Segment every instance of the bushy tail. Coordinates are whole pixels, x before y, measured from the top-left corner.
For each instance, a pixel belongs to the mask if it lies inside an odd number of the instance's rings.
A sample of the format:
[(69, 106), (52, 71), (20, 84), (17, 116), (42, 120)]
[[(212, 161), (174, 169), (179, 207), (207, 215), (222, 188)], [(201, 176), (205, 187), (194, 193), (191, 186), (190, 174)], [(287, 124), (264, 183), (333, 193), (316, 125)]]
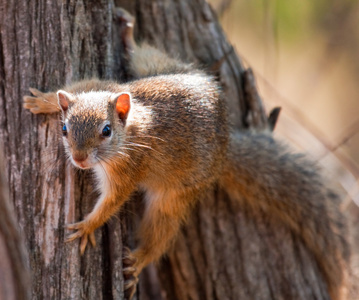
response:
[(302, 155), (290, 153), (285, 146), (273, 139), (270, 135), (263, 134), (238, 132), (231, 135), (227, 162), (220, 183), (232, 199), (245, 199), (245, 204), (250, 206), (254, 209), (262, 209), (289, 228), (293, 233), (301, 238), (306, 246), (313, 254), (325, 278), (332, 299), (338, 299), (345, 275), (346, 263), (349, 257), (349, 247), (346, 239), (347, 229), (346, 220), (339, 209), (340, 199), (325, 183), (314, 163), (309, 160)]
[(177, 59), (170, 57), (163, 52), (145, 43), (135, 47), (130, 62), (130, 67), (133, 74), (136, 78), (140, 78), (158, 75), (168, 74), (189, 73), (193, 72), (195, 69), (193, 65), (184, 63)]

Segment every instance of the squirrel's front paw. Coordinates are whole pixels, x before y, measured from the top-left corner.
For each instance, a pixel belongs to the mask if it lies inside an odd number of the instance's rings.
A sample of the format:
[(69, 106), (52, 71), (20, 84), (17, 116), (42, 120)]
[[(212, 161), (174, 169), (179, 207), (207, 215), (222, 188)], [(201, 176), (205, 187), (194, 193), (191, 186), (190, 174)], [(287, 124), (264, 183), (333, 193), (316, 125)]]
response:
[(34, 88), (30, 88), (29, 91), (35, 96), (24, 96), (23, 99), (23, 106), (25, 109), (29, 109), (32, 113), (36, 114), (43, 113), (54, 113), (60, 111), (60, 109), (57, 103), (57, 98), (55, 93), (43, 93), (40, 91)]
[(90, 226), (89, 226), (87, 221), (83, 219), (83, 221), (76, 223), (67, 225), (67, 228), (71, 230), (76, 230), (76, 232), (72, 234), (67, 238), (65, 242), (70, 242), (78, 238), (81, 238), (80, 251), (80, 252), (82, 256), (86, 248), (89, 239), (93, 247), (96, 246), (96, 242), (94, 234), (94, 229)]
[(123, 253), (123, 272), (125, 280), (124, 286), (125, 298), (127, 300), (131, 300), (136, 290), (136, 286), (138, 281), (135, 265), (137, 260), (132, 254), (131, 250), (129, 248), (125, 247), (124, 246)]

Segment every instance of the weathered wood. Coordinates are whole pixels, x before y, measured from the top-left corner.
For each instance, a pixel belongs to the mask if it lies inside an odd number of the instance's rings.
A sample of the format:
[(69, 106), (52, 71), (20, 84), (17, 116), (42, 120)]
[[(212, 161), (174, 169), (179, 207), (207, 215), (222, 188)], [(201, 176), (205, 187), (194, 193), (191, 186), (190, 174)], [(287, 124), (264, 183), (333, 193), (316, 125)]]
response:
[(22, 232), (25, 238), (32, 272), (32, 299), (120, 299), (123, 287), (121, 252), (122, 244), (120, 221), (115, 221), (96, 233), (99, 246), (80, 257), (77, 243), (65, 244), (64, 240), (67, 233), (64, 225), (77, 221), (89, 212), (93, 204), (94, 197), (90, 175), (75, 171), (71, 166), (65, 163), (59, 132), (60, 124), (58, 116), (35, 116), (22, 109), (22, 96), (29, 93), (27, 88), (36, 87), (44, 91), (55, 89), (67, 83), (85, 77), (98, 76), (108, 78), (113, 77), (112, 20), (110, 1), (71, 1), (60, 3), (56, 1), (7, 1), (1, 3), (0, 14), (0, 93), (0, 140), (4, 142), (4, 150), (11, 195)]
[[(26, 245), (32, 276), (32, 299), (119, 299), (123, 298), (123, 282), (121, 257), (123, 243), (133, 245), (132, 220), (137, 208), (129, 206), (115, 219), (96, 232), (98, 247), (87, 250), (84, 256), (80, 257), (77, 243), (65, 244), (65, 225), (81, 219), (91, 210), (96, 196), (93, 192), (91, 174), (78, 171), (65, 162), (59, 135), (60, 124), (58, 116), (34, 116), (21, 108), (22, 97), (30, 86), (46, 91), (54, 89), (77, 79), (93, 76), (126, 80), (127, 74), (118, 39), (118, 29), (112, 20), (112, 1), (106, 0), (96, 1), (70, 0), (61, 3), (41, 0), (34, 2), (9, 0), (0, 4), (0, 140), (3, 144), (11, 197)], [(328, 289), (313, 257), (301, 240), (262, 211), (253, 211), (230, 201), (221, 190), (208, 191), (196, 208), (169, 255), (158, 270), (167, 299), (329, 299)], [(231, 121), (235, 127), (242, 128), (254, 125), (260, 126), (267, 118), (257, 99), (246, 97), (243, 75), (244, 68), (225, 37), (210, 7), (204, 0), (139, 0), (135, 1), (116, 1), (117, 5), (125, 5), (137, 18), (136, 36), (140, 40), (145, 40), (187, 61), (194, 62), (207, 69), (221, 62), (216, 73), (229, 107)], [(142, 299), (150, 298), (143, 281), (140, 291)]]
[(0, 160), (0, 299), (13, 300), (23, 300), (30, 299), (29, 271), (26, 262), (26, 252), (24, 244), (17, 227), (13, 207), (10, 201), (6, 178), (5, 177), (5, 168), (2, 160)]

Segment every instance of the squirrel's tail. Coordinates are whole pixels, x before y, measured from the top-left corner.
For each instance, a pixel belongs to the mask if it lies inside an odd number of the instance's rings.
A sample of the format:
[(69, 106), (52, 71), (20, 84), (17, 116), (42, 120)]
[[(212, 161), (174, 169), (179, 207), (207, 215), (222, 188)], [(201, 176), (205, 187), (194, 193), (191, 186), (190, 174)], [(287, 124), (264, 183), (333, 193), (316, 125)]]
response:
[(159, 50), (145, 43), (144, 43), (139, 46), (135, 46), (132, 55), (130, 62), (130, 67), (133, 74), (136, 78), (140, 78), (158, 75), (168, 74), (189, 73), (195, 70), (194, 65), (184, 63), (177, 59), (171, 57)]
[(332, 299), (339, 299), (341, 287), (344, 281), (346, 263), (349, 256), (349, 247), (345, 236), (346, 230), (346, 223), (343, 215), (339, 209), (340, 200), (336, 193), (326, 186), (324, 181), (313, 163), (302, 155), (290, 153), (286, 147), (275, 140), (269, 135), (265, 134), (236, 132), (231, 135), (227, 161), (219, 184), (226, 190), (231, 199), (244, 201), (243, 205), (248, 205), (256, 209), (260, 209), (277, 219), (286, 226), (297, 236), (301, 238), (307, 248), (314, 256), (325, 278)]

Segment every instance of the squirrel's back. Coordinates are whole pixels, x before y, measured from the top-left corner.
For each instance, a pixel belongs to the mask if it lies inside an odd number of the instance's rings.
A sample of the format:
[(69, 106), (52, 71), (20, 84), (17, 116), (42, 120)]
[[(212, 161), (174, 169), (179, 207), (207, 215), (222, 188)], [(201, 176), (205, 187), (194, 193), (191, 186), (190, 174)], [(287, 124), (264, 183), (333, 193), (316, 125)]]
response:
[(151, 123), (146, 126), (141, 134), (146, 135), (154, 135), (161, 138), (163, 142), (157, 150), (166, 153), (166, 161), (177, 166), (179, 162), (190, 169), (194, 169), (203, 176), (196, 176), (195, 181), (201, 181), (206, 182), (210, 179), (217, 177), (224, 161), (228, 136), (228, 127), (224, 102), (219, 93), (217, 84), (212, 77), (200, 72), (190, 74), (181, 74), (154, 76), (135, 81), (128, 85), (130, 92), (133, 96), (135, 104), (149, 108), (151, 115)]
[[(133, 161), (139, 161), (152, 175), (153, 181), (162, 182), (168, 182), (172, 173), (175, 182), (181, 182), (182, 186), (205, 186), (215, 181), (218, 177), (226, 156), (228, 139), (228, 125), (224, 101), (220, 96), (218, 85), (214, 78), (200, 71), (193, 71), (189, 74), (172, 74), (147, 77), (124, 84), (120, 84), (110, 81), (102, 81), (93, 79), (76, 83), (65, 90), (79, 96), (77, 102), (71, 109), (71, 114), (76, 114), (86, 115), (97, 114), (98, 105), (81, 106), (81, 102), (96, 101), (102, 101), (102, 93), (130, 93), (132, 98), (130, 111), (125, 128), (126, 133), (122, 140), (122, 144), (141, 145), (141, 151), (136, 153), (129, 151)], [(99, 96), (97, 100), (95, 96), (97, 92)]]

